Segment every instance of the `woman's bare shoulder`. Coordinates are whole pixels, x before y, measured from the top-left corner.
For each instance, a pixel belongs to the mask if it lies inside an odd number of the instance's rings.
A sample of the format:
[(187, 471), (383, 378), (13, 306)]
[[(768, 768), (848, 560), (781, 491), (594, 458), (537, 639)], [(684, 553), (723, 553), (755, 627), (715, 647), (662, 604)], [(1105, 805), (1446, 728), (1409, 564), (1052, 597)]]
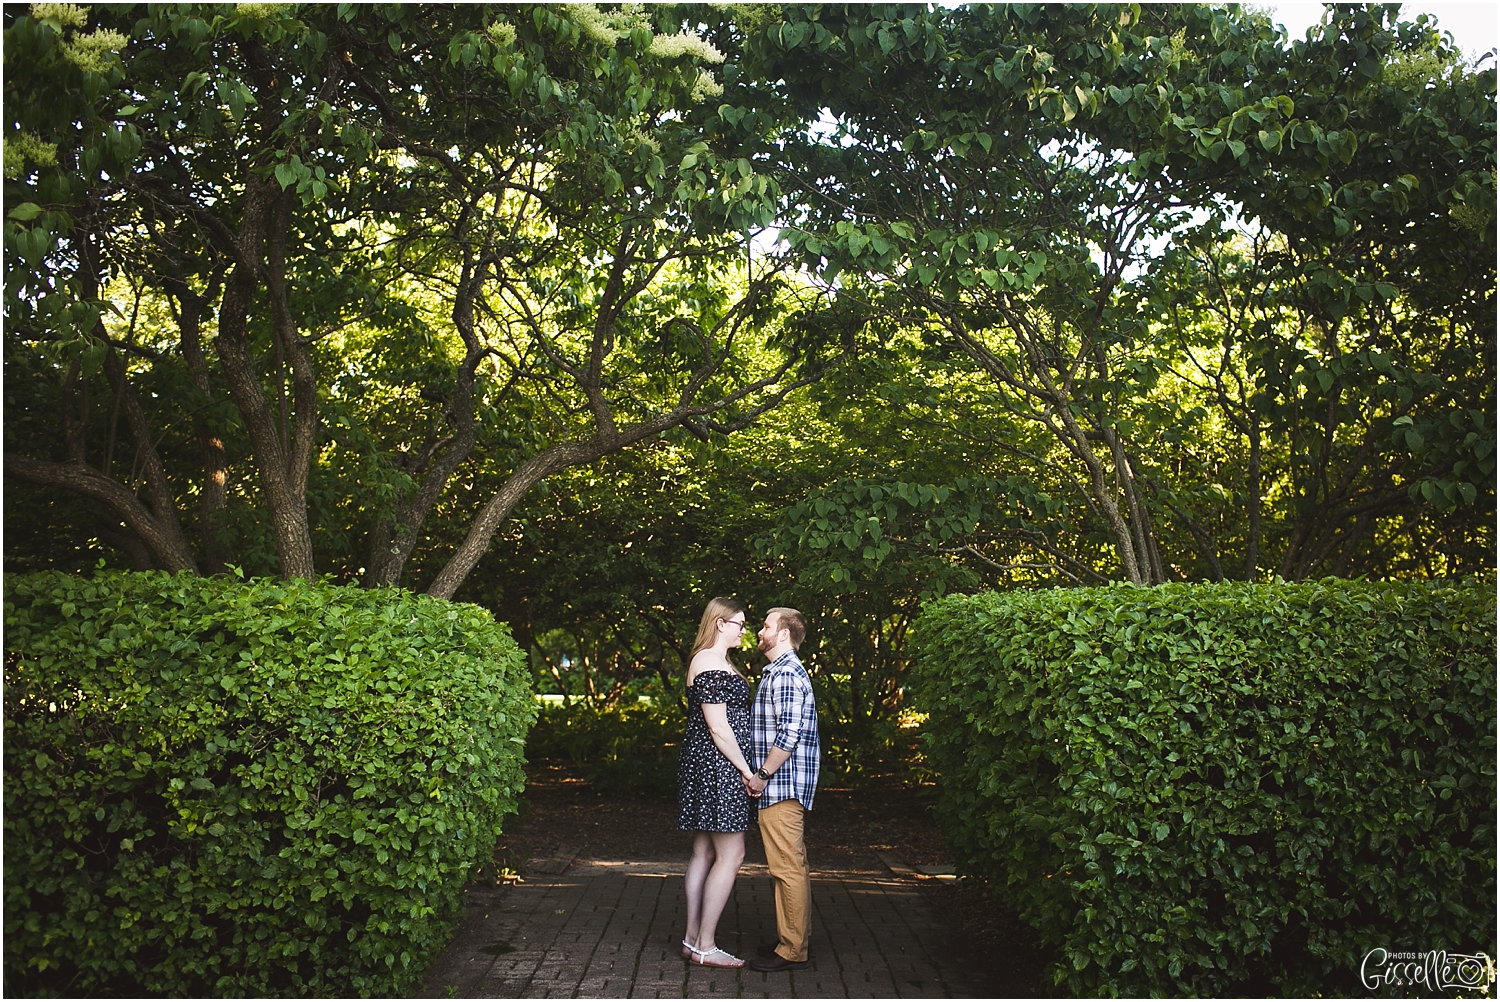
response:
[(702, 650), (693, 655), (688, 667), (686, 679), (688, 686), (693, 683), (697, 675), (710, 666), (711, 662), (719, 661), (710, 650)]
[(689, 666), (687, 677), (687, 684), (691, 685), (696, 680), (697, 676), (707, 671), (722, 671), (735, 674), (733, 667), (723, 658), (708, 648), (695, 654)]

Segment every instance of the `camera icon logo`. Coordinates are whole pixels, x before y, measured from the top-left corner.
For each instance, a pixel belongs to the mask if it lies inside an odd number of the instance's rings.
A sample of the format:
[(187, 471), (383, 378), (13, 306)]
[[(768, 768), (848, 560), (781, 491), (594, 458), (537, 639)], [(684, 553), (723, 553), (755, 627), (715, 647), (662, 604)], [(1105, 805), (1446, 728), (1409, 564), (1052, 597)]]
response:
[(1497, 981), (1496, 962), (1485, 953), (1455, 954), (1444, 951), (1400, 952), (1378, 947), (1366, 953), (1360, 967), (1360, 981), (1368, 989), (1375, 990), (1384, 986), (1407, 987), (1422, 986), (1432, 991), (1469, 990), (1484, 990)]

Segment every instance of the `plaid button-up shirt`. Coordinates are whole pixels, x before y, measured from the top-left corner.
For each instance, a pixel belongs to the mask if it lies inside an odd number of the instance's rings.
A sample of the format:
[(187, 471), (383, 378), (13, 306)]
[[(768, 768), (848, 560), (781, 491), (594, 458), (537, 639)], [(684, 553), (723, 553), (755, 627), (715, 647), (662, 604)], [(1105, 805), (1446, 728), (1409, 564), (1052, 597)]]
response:
[(775, 746), (791, 752), (787, 762), (774, 772), (757, 804), (764, 809), (786, 799), (798, 799), (807, 810), (812, 808), (818, 778), (820, 747), (813, 689), (807, 672), (795, 651), (790, 651), (769, 664), (761, 677), (753, 704), (751, 718), (753, 765), (758, 768)]

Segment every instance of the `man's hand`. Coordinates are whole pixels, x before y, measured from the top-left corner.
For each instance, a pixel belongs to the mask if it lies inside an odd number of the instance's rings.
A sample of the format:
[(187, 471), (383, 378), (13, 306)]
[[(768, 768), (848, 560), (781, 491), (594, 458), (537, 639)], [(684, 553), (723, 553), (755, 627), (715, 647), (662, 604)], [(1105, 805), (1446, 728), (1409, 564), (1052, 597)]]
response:
[(758, 798), (763, 794), (768, 782), (752, 775), (752, 776), (744, 778), (744, 784), (747, 794), (751, 797)]

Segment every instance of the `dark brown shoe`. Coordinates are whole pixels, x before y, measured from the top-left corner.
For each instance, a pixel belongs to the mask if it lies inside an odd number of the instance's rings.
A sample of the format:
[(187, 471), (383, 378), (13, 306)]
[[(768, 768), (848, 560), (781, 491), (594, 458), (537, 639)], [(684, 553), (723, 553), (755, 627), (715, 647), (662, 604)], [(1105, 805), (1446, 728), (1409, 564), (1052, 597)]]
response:
[(756, 955), (763, 957), (769, 957), (775, 955), (779, 944), (779, 940), (761, 944), (756, 947)]
[(763, 972), (774, 972), (802, 970), (811, 966), (811, 960), (798, 962), (787, 960), (774, 953), (771, 957), (756, 957), (749, 960), (746, 964), (752, 970)]

